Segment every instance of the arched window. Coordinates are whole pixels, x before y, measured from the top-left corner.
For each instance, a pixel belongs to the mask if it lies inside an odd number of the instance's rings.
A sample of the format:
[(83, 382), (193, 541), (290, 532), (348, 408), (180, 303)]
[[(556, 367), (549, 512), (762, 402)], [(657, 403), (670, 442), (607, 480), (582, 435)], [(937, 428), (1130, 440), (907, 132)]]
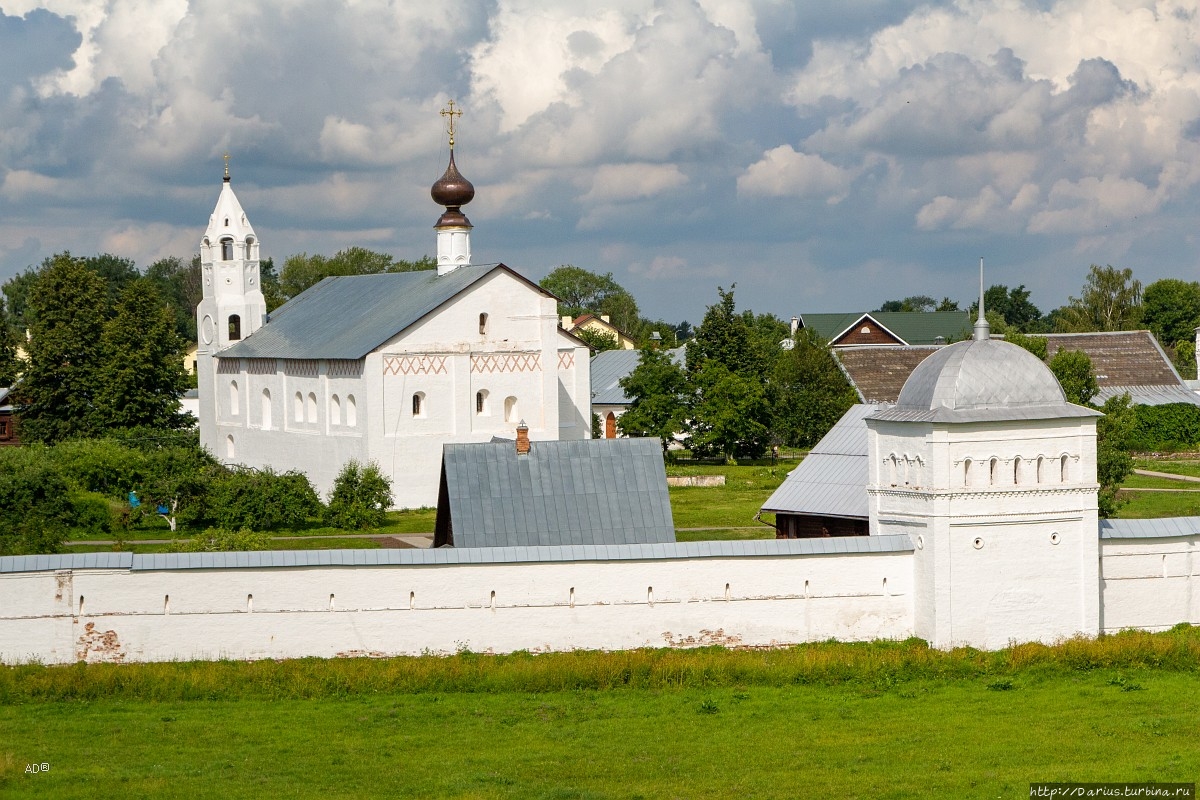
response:
[(272, 410), (271, 395), (269, 389), (263, 389), (261, 404), (262, 417), (261, 421), (263, 430), (272, 428)]
[(898, 459), (895, 454), (891, 454), (886, 461), (888, 476), (887, 475), (889, 485), (894, 486), (897, 484), (899, 472), (898, 463)]
[(513, 396), (506, 397), (504, 408), (504, 415), (505, 422), (514, 422), (518, 421), (518, 407), (517, 398)]
[(239, 393), (237, 381), (231, 381), (230, 386), (230, 411), (231, 415), (235, 416), (239, 414)]
[(613, 439), (617, 438), (617, 419), (615, 414), (611, 411), (606, 415), (605, 422), (605, 439)]
[(413, 394), (412, 399), (412, 416), (417, 417), (424, 417), (424, 393), (418, 392)]
[(307, 416), (307, 422), (312, 423), (317, 422), (317, 399), (315, 393), (310, 392), (307, 397)]
[(341, 425), (341, 406), (339, 396), (333, 393), (330, 400), (330, 424), (335, 425)]
[(356, 401), (353, 395), (348, 395), (346, 399), (346, 425), (349, 427), (355, 427), (357, 422), (357, 416)]
[(487, 412), (487, 398), (488, 392), (485, 390), (479, 390), (476, 395), (476, 411), (477, 415), (485, 415)]
[(479, 313), (479, 334), (487, 334), (488, 315), (487, 313)]
[(970, 484), (971, 459), (964, 459), (963, 470), (963, 486), (969, 486)]
[(911, 458), (905, 455), (903, 463), (903, 484), (906, 486), (911, 485), (912, 481), (913, 464)]
[(231, 460), (235, 458), (235, 444), (233, 435), (228, 435), (226, 439), (226, 457)]
[(1043, 457), (1039, 456), (1036, 462), (1036, 483), (1039, 484), (1043, 483), (1044, 479), (1044, 461)]
[(1013, 484), (1018, 486), (1021, 482), (1021, 466), (1022, 462), (1021, 458), (1018, 456), (1014, 458), (1013, 465)]
[(235, 314), (228, 317), (228, 337), (231, 341), (240, 340), (241, 336), (240, 323), (240, 316)]
[(989, 463), (989, 485), (997, 485), (999, 478), (999, 462), (997, 458), (992, 458)]
[(294, 394), (294, 421), (299, 423), (304, 421), (304, 401), (303, 394), (299, 391)]
[(227, 261), (233, 260), (233, 242), (232, 238), (224, 238), (220, 240), (221, 242), (222, 260)]
[(1060, 457), (1060, 482), (1064, 484), (1068, 483), (1069, 473), (1068, 464), (1069, 466), (1069, 460), (1067, 454)]
[(245, 257), (248, 261), (252, 256), (252, 249), (254, 242), (253, 237), (247, 237), (245, 241)]

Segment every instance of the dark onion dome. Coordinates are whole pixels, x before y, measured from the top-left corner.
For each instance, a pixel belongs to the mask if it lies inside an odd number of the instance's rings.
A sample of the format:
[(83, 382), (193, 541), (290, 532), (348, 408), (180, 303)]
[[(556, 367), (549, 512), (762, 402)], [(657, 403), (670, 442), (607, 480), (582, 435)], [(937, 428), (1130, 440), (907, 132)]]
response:
[(439, 220), (436, 227), (449, 226), (470, 226), (469, 221), (459, 208), (473, 200), (475, 191), (473, 186), (458, 170), (455, 163), (453, 151), (451, 151), (449, 164), (444, 174), (431, 188), (431, 197), (437, 203), (446, 207), (446, 211)]

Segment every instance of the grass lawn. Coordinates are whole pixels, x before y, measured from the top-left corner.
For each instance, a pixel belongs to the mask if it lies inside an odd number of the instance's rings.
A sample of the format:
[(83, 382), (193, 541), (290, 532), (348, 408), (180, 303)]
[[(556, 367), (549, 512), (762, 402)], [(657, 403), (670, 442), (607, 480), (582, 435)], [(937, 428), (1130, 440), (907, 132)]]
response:
[[(781, 459), (777, 464), (757, 466), (668, 466), (668, 475), (726, 475), (726, 485), (718, 487), (671, 487), (669, 491), (675, 527), (679, 529), (696, 528), (733, 528), (757, 525), (753, 519), (762, 504), (799, 462)], [(773, 538), (773, 530), (762, 525), (762, 533), (756, 536), (740, 536), (736, 538)], [(733, 538), (728, 536), (717, 537), (704, 535), (699, 538)]]
[[(606, 798), (713, 797), (961, 798), (1026, 797), (1030, 781), (1194, 781), (1200, 772), (1200, 749), (1195, 746), (1195, 720), (1200, 713), (1200, 681), (1191, 629), (1158, 635), (1134, 634), (1050, 648), (1027, 646), (1001, 654), (931, 651), (911, 644), (822, 645), (778, 651), (654, 651), (372, 660), (7, 668), (0, 678), (0, 792), (4, 797), (322, 797)], [(49, 771), (26, 774), (26, 764), (49, 764)], [(1157, 656), (1165, 666), (1143, 666)]]

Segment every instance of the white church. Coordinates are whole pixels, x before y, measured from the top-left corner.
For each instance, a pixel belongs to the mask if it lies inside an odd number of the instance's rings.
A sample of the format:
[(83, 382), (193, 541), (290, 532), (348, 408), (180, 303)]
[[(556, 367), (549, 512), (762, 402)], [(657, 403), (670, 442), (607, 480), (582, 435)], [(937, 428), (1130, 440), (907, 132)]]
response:
[(347, 460), (374, 461), (391, 477), (394, 502), (400, 509), (436, 505), (443, 443), (485, 442), (497, 436), (512, 438), (519, 422), (525, 421), (531, 441), (585, 439), (591, 436), (588, 346), (559, 328), (556, 298), (504, 264), (472, 265), (469, 221), (460, 209), (474, 197), (474, 187), (456, 169), (452, 138), (448, 169), (431, 189), (432, 198), (446, 209), (436, 224), (437, 271), (326, 278), (268, 315), (260, 283), (259, 240), (232, 188), (228, 171), (201, 245), (203, 299), (197, 310), (199, 338), (197, 360), (201, 442), (224, 463), (304, 472), (324, 495)]

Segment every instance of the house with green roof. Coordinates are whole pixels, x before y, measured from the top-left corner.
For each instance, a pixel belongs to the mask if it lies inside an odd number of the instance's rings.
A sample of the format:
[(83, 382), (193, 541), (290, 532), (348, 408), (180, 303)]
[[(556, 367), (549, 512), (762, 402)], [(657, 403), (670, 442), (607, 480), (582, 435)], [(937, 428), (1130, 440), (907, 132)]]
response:
[(835, 348), (862, 346), (907, 346), (945, 344), (969, 338), (972, 322), (968, 311), (907, 312), (873, 312), (819, 313), (809, 313), (799, 316), (799, 327), (813, 330)]

